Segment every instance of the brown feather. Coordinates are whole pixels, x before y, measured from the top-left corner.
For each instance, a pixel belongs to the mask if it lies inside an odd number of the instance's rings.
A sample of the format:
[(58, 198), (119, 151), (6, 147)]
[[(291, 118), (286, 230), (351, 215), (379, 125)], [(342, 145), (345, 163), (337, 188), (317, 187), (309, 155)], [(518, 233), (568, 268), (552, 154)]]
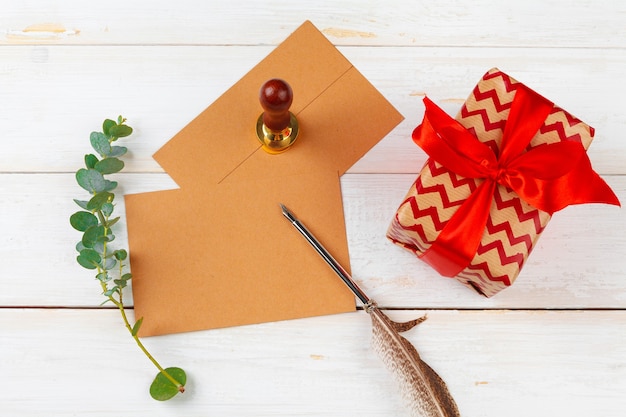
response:
[(398, 332), (406, 331), (425, 320), (426, 316), (404, 323), (394, 322), (374, 305), (367, 308), (372, 320), (373, 332), (373, 344), (385, 364), (393, 371), (400, 383), (403, 393), (415, 417), (460, 417), (456, 403), (450, 394), (445, 383), (434, 370), (423, 361), (414, 346)]

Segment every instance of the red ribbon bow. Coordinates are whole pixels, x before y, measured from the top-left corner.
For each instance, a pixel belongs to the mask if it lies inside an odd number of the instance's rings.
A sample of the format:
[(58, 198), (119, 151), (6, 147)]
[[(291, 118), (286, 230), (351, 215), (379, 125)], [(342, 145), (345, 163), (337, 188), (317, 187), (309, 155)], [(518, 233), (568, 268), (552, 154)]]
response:
[(592, 168), (586, 152), (580, 142), (565, 141), (537, 146), (525, 152), (527, 147), (552, 110), (553, 104), (535, 92), (520, 84), (514, 97), (504, 130), (499, 155), (494, 154), (493, 150), (481, 142), (476, 137), (427, 98), (423, 98), (426, 110), (422, 124), (413, 131), (413, 139), (430, 157), (459, 176), (484, 180), (452, 216), (431, 246), (421, 257), (442, 275), (452, 277), (457, 275), (470, 264), (479, 246), (489, 215), (494, 193), (498, 183), (517, 192), (520, 198), (536, 208), (551, 214), (569, 205), (594, 202), (621, 205), (611, 189)]

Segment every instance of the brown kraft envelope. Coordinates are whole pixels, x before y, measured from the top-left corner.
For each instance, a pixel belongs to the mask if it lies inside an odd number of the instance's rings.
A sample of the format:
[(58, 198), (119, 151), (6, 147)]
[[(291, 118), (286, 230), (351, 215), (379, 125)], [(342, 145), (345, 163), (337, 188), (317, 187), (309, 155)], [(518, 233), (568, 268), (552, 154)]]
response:
[[(279, 203), (284, 203), (303, 219), (342, 265), (349, 266), (349, 258), (339, 177), (401, 121), (402, 117), (385, 99), (310, 22), (305, 22), (270, 54), (162, 147), (154, 157), (181, 188), (125, 196), (136, 318), (144, 317), (139, 336), (146, 336), (266, 322), (353, 311), (355, 307), (354, 297), (326, 264), (282, 216)], [(295, 144), (286, 152), (274, 156), (263, 151), (255, 133), (255, 121), (263, 111), (259, 103), (259, 88), (269, 78), (282, 78), (290, 84), (295, 95), (291, 109), (299, 121), (300, 134)]]

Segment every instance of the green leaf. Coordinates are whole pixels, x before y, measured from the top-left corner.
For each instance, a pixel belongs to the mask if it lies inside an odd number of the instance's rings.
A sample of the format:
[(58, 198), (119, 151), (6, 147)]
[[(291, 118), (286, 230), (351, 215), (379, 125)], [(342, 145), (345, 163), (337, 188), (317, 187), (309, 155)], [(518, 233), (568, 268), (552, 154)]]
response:
[(98, 264), (101, 260), (100, 255), (95, 251), (91, 249), (83, 249), (80, 253), (77, 258), (77, 262), (82, 266), (88, 269), (96, 269)]
[(124, 162), (117, 158), (108, 157), (96, 163), (94, 168), (98, 171), (103, 174), (112, 174), (121, 171), (124, 167)]
[[(96, 241), (93, 246), (92, 249), (99, 253), (99, 254), (104, 255), (104, 246), (103, 242)], [(82, 242), (81, 243), (82, 245)]]
[(133, 327), (131, 332), (132, 336), (136, 336), (140, 328), (143, 321), (143, 317), (140, 318), (140, 319), (136, 321)]
[(82, 239), (82, 244), (87, 248), (93, 248), (95, 244), (100, 238), (104, 236), (104, 230), (103, 226), (90, 226), (84, 233)]
[(122, 249), (118, 250), (117, 249), (114, 253), (115, 258), (118, 260), (122, 261), (126, 259), (128, 254), (126, 250)]
[(74, 199), (73, 201), (79, 206), (84, 209), (87, 210), (87, 207), (88, 201)]
[(98, 193), (91, 198), (88, 203), (87, 208), (89, 210), (100, 210), (103, 204), (112, 202), (114, 198), (114, 194), (104, 191)]
[(111, 151), (111, 146), (107, 137), (103, 133), (99, 132), (92, 132), (90, 136), (90, 141), (94, 150), (99, 153), (103, 158), (109, 155)]
[(127, 281), (132, 279), (132, 274), (130, 273), (125, 273), (127, 274), (122, 275), (121, 279), (125, 280), (126, 281)]
[(79, 253), (84, 249), (86, 249), (84, 245), (83, 246), (82, 241), (81, 241), (77, 243), (75, 247), (78, 253), (79, 251)]
[(105, 183), (103, 191), (111, 191), (117, 187), (118, 183), (115, 181), (113, 181), (105, 180)]
[(117, 260), (113, 258), (105, 258), (100, 264), (104, 270), (111, 270), (116, 267), (117, 261)]
[(126, 137), (132, 134), (133, 130), (130, 126), (125, 125), (121, 124), (117, 124), (115, 125), (110, 127), (109, 132), (110, 136), (114, 138), (117, 138)]
[(103, 123), (103, 134), (104, 132), (105, 136), (110, 137), (110, 135), (109, 131), (111, 127), (116, 125), (116, 123), (115, 121), (110, 119), (106, 119)]
[[(160, 401), (168, 400), (172, 398), (180, 392), (179, 387), (175, 385), (161, 372), (159, 372), (150, 386), (150, 394), (153, 399)], [(165, 368), (165, 372), (167, 372), (184, 387), (186, 380), (186, 373), (180, 368), (175, 367)]]
[(119, 288), (125, 288), (127, 285), (127, 281), (119, 279), (115, 279), (114, 282)]
[(105, 180), (101, 173), (95, 170), (96, 169), (79, 169), (76, 174), (76, 179), (78, 184), (84, 189), (88, 191), (93, 193), (97, 193), (105, 190), (106, 184)]
[(111, 227), (117, 223), (120, 219), (120, 217), (117, 217), (113, 219), (108, 222), (108, 227)]
[(115, 239), (115, 235), (112, 233), (110, 229), (109, 229), (106, 235), (101, 235), (97, 238), (97, 242), (111, 242)]
[(112, 146), (111, 151), (108, 156), (111, 157), (119, 157), (125, 155), (127, 152), (127, 148), (122, 146)]
[(98, 158), (95, 155), (91, 154), (87, 154), (89, 155), (85, 155), (85, 164), (87, 168), (94, 168), (97, 162), (98, 162)]
[(109, 216), (113, 213), (114, 209), (114, 208), (113, 204), (107, 202), (102, 205), (101, 210), (104, 216)]
[(79, 231), (84, 232), (90, 227), (98, 225), (98, 220), (96, 216), (89, 212), (84, 211), (80, 211), (71, 215), (70, 219), (70, 223), (74, 229)]
[(103, 272), (96, 275), (96, 278), (102, 282), (107, 282), (111, 279), (107, 272)]
[(116, 286), (112, 288), (105, 291), (103, 294), (108, 297), (112, 296), (114, 293), (118, 292), (118, 287)]

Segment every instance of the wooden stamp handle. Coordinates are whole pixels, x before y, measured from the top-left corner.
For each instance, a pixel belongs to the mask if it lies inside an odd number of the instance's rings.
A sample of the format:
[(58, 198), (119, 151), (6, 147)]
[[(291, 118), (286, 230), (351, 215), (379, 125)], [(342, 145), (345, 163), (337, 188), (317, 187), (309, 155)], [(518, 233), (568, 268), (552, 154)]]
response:
[(290, 120), (290, 116), (289, 109), (293, 100), (293, 93), (291, 88), (288, 83), (281, 79), (270, 79), (263, 84), (260, 90), (259, 97), (260, 103), (264, 110), (263, 117), (263, 122), (267, 128), (275, 132), (279, 132), (288, 127)]

